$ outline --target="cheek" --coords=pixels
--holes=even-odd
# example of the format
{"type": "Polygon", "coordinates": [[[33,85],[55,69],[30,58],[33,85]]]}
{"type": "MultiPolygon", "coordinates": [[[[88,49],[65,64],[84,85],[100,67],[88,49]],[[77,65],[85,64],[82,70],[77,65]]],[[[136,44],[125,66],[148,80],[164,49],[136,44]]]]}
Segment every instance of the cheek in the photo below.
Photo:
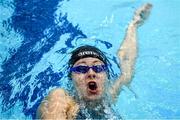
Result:
{"type": "Polygon", "coordinates": [[[98,77],[101,79],[96,81],[98,82],[100,87],[103,89],[105,87],[105,83],[107,79],[107,78],[106,74],[103,74],[98,77]]]}
{"type": "Polygon", "coordinates": [[[80,74],[72,73],[71,77],[74,81],[78,81],[78,80],[82,79],[83,76],[80,74]]]}
{"type": "Polygon", "coordinates": [[[107,78],[107,75],[104,73],[100,75],[100,77],[103,84],[106,80],[107,78]]]}
{"type": "Polygon", "coordinates": [[[86,77],[82,74],[72,74],[72,78],[74,82],[76,89],[80,89],[84,87],[82,86],[85,86],[85,82],[84,77],[86,77]]]}

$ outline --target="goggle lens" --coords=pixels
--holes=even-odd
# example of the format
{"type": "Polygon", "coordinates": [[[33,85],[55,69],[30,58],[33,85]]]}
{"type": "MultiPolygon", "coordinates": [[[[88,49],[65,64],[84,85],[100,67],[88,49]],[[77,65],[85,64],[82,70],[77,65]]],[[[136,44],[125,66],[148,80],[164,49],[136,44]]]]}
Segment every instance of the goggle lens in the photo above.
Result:
{"type": "Polygon", "coordinates": [[[86,73],[90,70],[88,69],[92,69],[94,72],[99,73],[107,70],[107,69],[106,65],[96,65],[89,67],[90,66],[85,66],[79,65],[81,66],[77,66],[70,68],[71,73],[72,72],[79,73],[86,73]]]}

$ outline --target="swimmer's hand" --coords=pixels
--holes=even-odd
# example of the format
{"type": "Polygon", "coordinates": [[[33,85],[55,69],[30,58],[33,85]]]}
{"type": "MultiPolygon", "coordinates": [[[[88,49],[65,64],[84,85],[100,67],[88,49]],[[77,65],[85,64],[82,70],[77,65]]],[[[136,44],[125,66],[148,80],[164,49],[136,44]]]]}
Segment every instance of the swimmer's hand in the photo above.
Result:
{"type": "Polygon", "coordinates": [[[139,26],[143,24],[144,22],[148,17],[150,13],[152,6],[152,4],[148,3],[145,4],[135,11],[135,15],[133,19],[133,23],[139,26]]]}
{"type": "Polygon", "coordinates": [[[67,94],[63,89],[56,89],[51,92],[50,93],[45,100],[43,100],[39,108],[38,109],[37,114],[37,118],[44,119],[65,119],[75,119],[79,108],[78,104],[76,103],[75,102],[72,97],[67,94]]]}

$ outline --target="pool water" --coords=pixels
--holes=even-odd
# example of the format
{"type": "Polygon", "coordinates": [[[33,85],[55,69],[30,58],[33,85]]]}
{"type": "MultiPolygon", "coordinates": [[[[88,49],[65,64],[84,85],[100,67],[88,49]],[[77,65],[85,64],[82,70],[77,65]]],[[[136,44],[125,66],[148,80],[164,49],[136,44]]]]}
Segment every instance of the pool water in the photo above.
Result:
{"type": "Polygon", "coordinates": [[[180,15],[179,0],[137,0],[74,0],[17,0],[0,0],[0,55],[0,109],[0,119],[30,119],[35,118],[35,112],[43,97],[47,95],[50,90],[57,87],[62,87],[66,89],[68,81],[67,74],[67,62],[70,56],[70,53],[74,48],[83,44],[88,44],[97,46],[105,52],[112,63],[113,73],[112,77],[116,78],[119,73],[121,72],[117,65],[117,58],[116,53],[125,35],[128,24],[131,20],[135,10],[144,3],[149,2],[153,4],[153,8],[149,18],[138,30],[138,56],[135,68],[135,73],[130,87],[124,87],[118,99],[115,109],[125,119],[180,119],[180,71],[180,15]]]}

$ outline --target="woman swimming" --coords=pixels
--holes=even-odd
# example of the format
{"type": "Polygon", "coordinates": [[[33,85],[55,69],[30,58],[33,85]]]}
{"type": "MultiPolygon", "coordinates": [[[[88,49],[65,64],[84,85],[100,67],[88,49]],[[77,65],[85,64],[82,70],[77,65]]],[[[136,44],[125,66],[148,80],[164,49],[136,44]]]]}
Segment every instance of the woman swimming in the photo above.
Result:
{"type": "Polygon", "coordinates": [[[130,23],[127,29],[125,38],[122,43],[119,49],[117,54],[120,61],[120,65],[122,72],[118,79],[114,82],[112,86],[108,86],[108,78],[109,74],[108,65],[108,60],[101,50],[93,46],[85,45],[86,46],[81,46],[73,51],[71,57],[69,61],[70,70],[69,77],[73,82],[74,88],[76,92],[74,96],[70,96],[66,91],[61,88],[56,89],[51,91],[47,97],[43,100],[37,111],[37,118],[44,119],[106,119],[110,118],[118,119],[122,117],[115,115],[111,107],[114,101],[115,102],[117,97],[120,93],[121,88],[123,85],[127,85],[131,82],[134,70],[135,61],[137,56],[137,48],[136,33],[137,29],[144,21],[148,16],[152,7],[152,4],[147,3],[135,11],[135,14],[133,19],[130,23]]]}

